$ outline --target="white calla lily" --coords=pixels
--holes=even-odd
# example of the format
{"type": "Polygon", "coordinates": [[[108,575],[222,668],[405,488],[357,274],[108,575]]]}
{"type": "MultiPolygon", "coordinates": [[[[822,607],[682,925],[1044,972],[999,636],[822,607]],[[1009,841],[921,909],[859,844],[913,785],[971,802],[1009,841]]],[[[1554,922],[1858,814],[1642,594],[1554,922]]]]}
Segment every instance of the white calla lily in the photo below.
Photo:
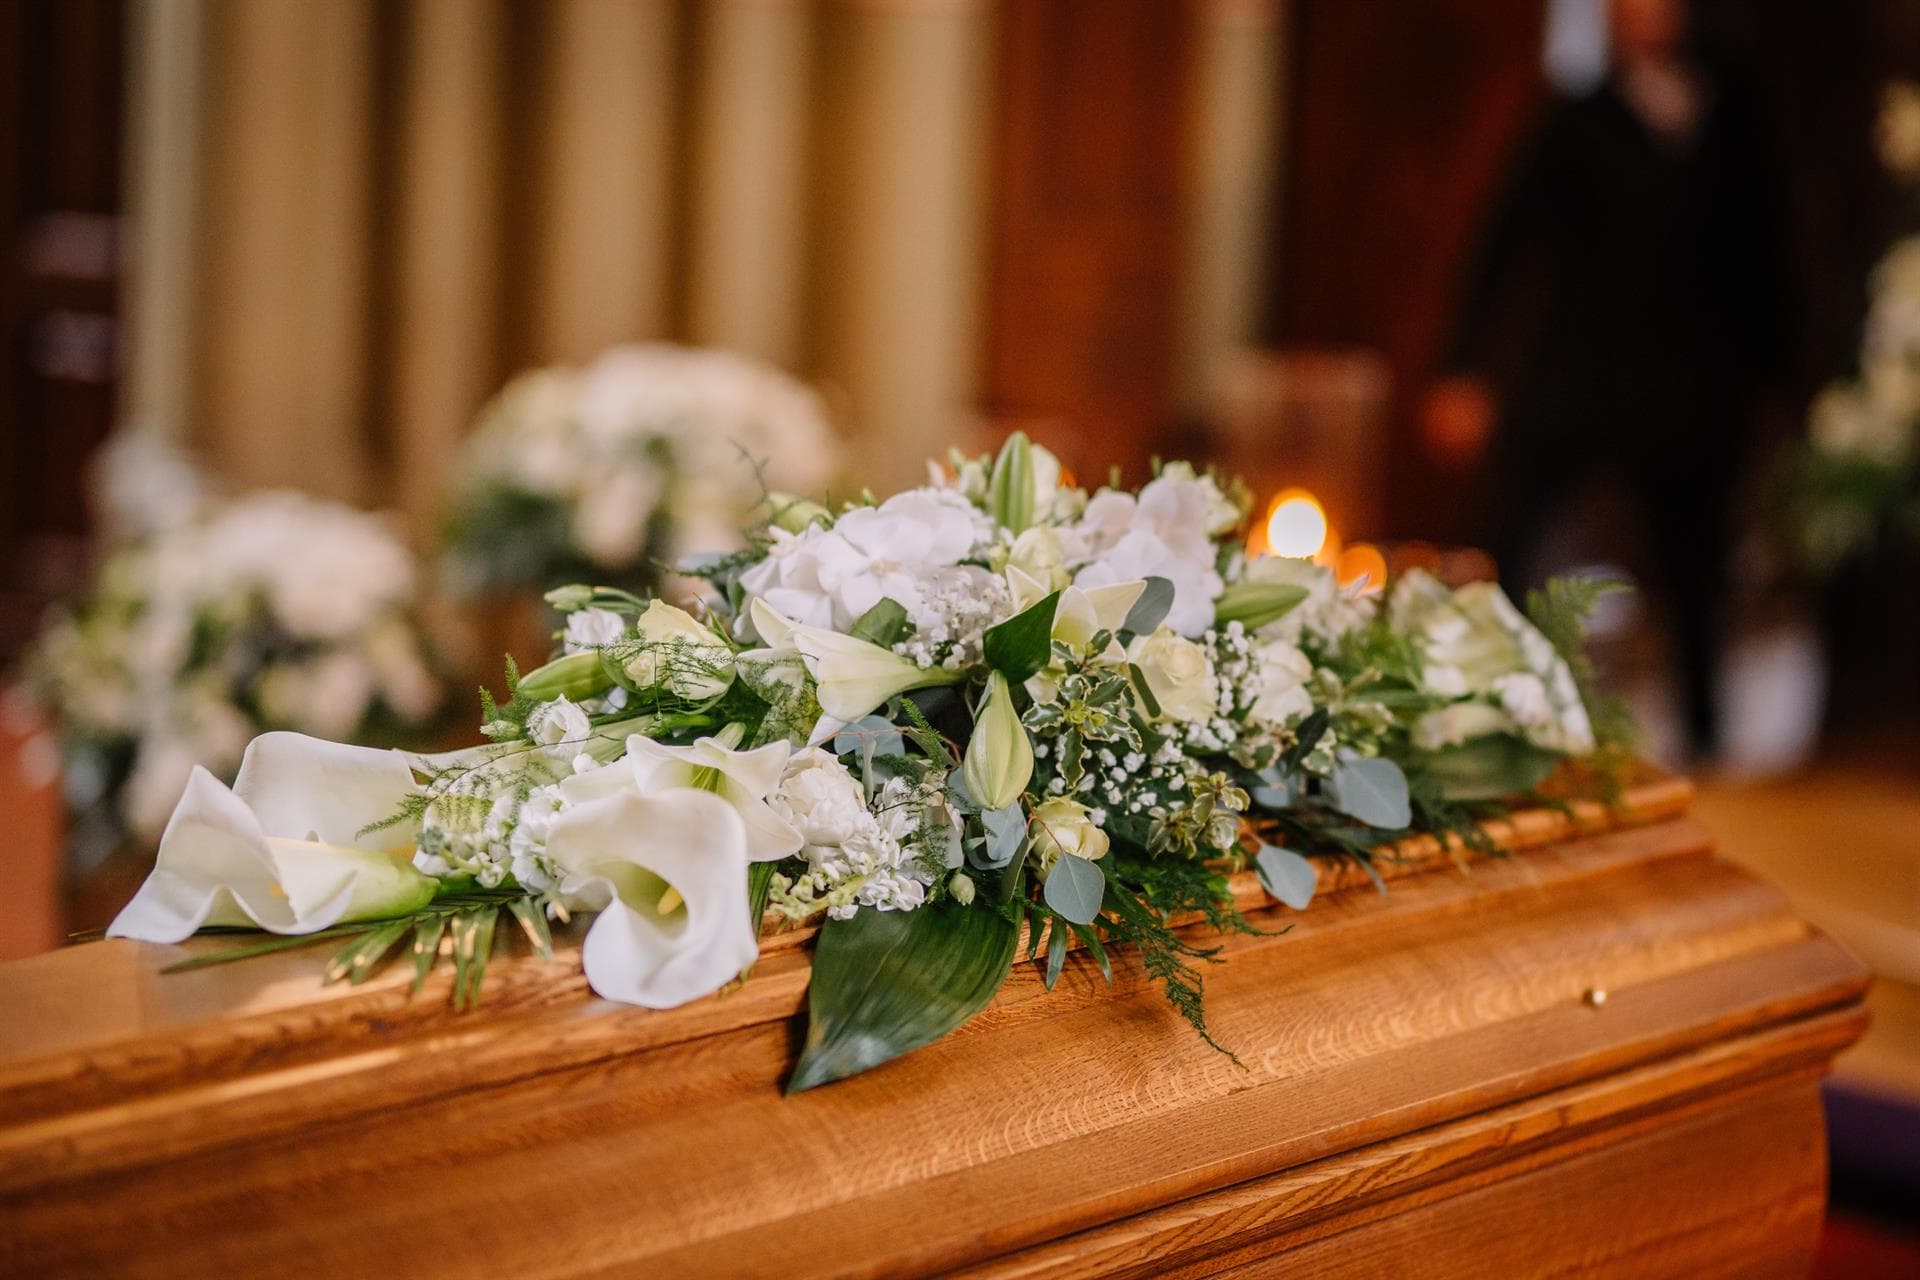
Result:
{"type": "Polygon", "coordinates": [[[231,790],[204,769],[196,767],[162,837],[153,873],[107,929],[108,936],[169,943],[183,940],[204,925],[253,925],[282,935],[314,932],[340,922],[408,914],[431,901],[437,883],[410,866],[415,831],[411,824],[362,834],[363,827],[396,815],[416,789],[408,762],[397,753],[338,744],[278,731],[257,737],[248,747],[231,790]]]}
{"type": "MultiPolygon", "coordinates": [[[[669,746],[638,734],[628,739],[626,757],[616,768],[628,768],[642,794],[656,794],[674,788],[694,788],[715,794],[734,808],[745,827],[749,861],[774,861],[801,851],[802,834],[775,811],[767,800],[780,784],[792,747],[785,739],[748,751],[735,751],[720,737],[706,737],[684,747],[669,746]]],[[[583,783],[608,770],[596,770],[575,780],[583,783]]]]}
{"type": "Polygon", "coordinates": [[[568,810],[553,821],[546,854],[563,875],[560,892],[580,909],[600,911],[582,946],[582,964],[591,988],[603,998],[653,1008],[673,1008],[719,989],[751,965],[758,953],[756,923],[748,918],[746,830],[733,806],[711,793],[683,788],[649,797],[629,788],[568,810]]]}

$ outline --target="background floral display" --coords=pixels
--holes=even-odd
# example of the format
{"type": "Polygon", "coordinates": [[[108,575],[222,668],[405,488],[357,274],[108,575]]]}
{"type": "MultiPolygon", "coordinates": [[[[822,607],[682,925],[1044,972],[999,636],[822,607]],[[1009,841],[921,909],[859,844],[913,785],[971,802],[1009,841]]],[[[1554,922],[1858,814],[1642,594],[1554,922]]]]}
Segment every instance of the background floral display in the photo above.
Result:
{"type": "Polygon", "coordinates": [[[742,525],[768,489],[817,494],[833,475],[838,452],[823,404],[811,389],[772,368],[726,352],[654,343],[613,347],[583,368],[543,368],[518,377],[488,405],[467,444],[447,525],[445,576],[452,587],[465,594],[539,590],[578,577],[640,589],[655,583],[660,561],[692,551],[737,548],[742,525]]]}
{"type": "Polygon", "coordinates": [[[1533,600],[1530,619],[1487,582],[1458,588],[1409,572],[1386,594],[1306,560],[1245,556],[1242,491],[1176,462],[1139,490],[1071,488],[1052,456],[1016,434],[996,458],[954,456],[934,484],[836,510],[801,500],[780,503],[739,553],[705,555],[678,568],[711,584],[696,613],[605,585],[561,587],[546,597],[566,618],[561,656],[523,677],[509,669],[507,702],[483,701],[484,746],[431,757],[370,750],[281,733],[255,740],[231,789],[196,771],[162,844],[155,873],[109,932],[173,943],[208,925],[259,927],[285,937],[191,960],[198,964],[332,935],[349,939],[327,973],[358,982],[407,939],[422,981],[451,935],[456,1004],[475,1000],[503,910],[546,952],[551,921],[597,912],[581,946],[586,978],[602,997],[666,1008],[712,993],[750,969],[765,925],[818,923],[806,1047],[788,1087],[806,1088],[864,1070],[944,1035],[985,1005],[1008,975],[1023,931],[1051,986],[1076,944],[1109,968],[1108,948],[1130,944],[1178,1011],[1208,1040],[1200,965],[1214,954],[1178,926],[1247,930],[1226,873],[1252,866],[1276,899],[1303,908],[1317,884],[1314,855],[1370,860],[1380,844],[1417,829],[1484,843],[1478,822],[1531,791],[1570,757],[1602,755],[1618,725],[1587,693],[1579,624],[1600,587],[1562,582],[1533,600]]]}
{"type": "MultiPolygon", "coordinates": [[[[1920,542],[1920,233],[1897,239],[1872,272],[1857,376],[1827,387],[1811,405],[1808,442],[1796,461],[1789,484],[1795,558],[1813,573],[1825,574],[1888,537],[1920,542]]],[[[1909,231],[1920,218],[1920,85],[1902,82],[1886,89],[1880,123],[1880,154],[1889,174],[1902,188],[1903,220],[1909,231]]]]}
{"type": "Polygon", "coordinates": [[[25,662],[25,687],[50,719],[62,762],[74,857],[85,865],[133,840],[152,846],[197,766],[232,779],[251,737],[275,729],[385,743],[421,743],[437,722],[446,700],[416,617],[417,574],[412,555],[379,518],[299,493],[274,490],[225,501],[208,499],[183,464],[140,447],[110,459],[103,476],[110,510],[130,540],[107,554],[85,596],[53,612],[25,662]]]}

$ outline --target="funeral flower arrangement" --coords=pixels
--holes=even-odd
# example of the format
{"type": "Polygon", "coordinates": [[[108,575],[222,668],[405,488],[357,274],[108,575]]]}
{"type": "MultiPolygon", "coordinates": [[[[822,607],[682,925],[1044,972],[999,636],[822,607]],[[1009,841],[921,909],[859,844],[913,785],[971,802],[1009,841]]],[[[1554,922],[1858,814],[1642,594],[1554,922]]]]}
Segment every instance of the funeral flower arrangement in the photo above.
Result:
{"type": "Polygon", "coordinates": [[[487,406],[465,448],[446,529],[445,576],[453,588],[467,594],[546,588],[581,576],[640,589],[657,583],[656,564],[692,550],[739,547],[740,528],[766,486],[808,493],[825,486],[836,464],[835,438],[820,398],[809,388],[776,370],[730,353],[655,343],[614,347],[582,368],[546,368],[517,377],[487,406]]]}
{"type": "Polygon", "coordinates": [[[52,719],[73,826],[73,855],[84,864],[134,840],[152,847],[192,774],[233,778],[251,737],[281,728],[324,736],[396,740],[433,722],[446,702],[415,617],[415,569],[410,553],[377,517],[295,492],[265,492],[224,502],[194,498],[104,559],[86,596],[53,611],[24,664],[25,688],[52,719]]]}
{"type": "Polygon", "coordinates": [[[1532,622],[1490,583],[1453,590],[1421,572],[1402,577],[1385,596],[1301,559],[1247,558],[1238,550],[1247,504],[1236,488],[1176,463],[1136,492],[1069,488],[1048,452],[1015,435],[995,458],[955,457],[928,486],[837,510],[776,495],[745,550],[682,566],[713,589],[693,610],[603,587],[564,587],[547,597],[566,616],[561,656],[509,683],[510,699],[484,705],[484,746],[414,758],[277,732],[254,741],[232,789],[197,770],[167,831],[152,878],[112,925],[112,934],[172,943],[210,925],[289,934],[186,961],[201,964],[323,937],[347,939],[327,973],[358,982],[398,947],[411,950],[417,990],[443,949],[453,957],[455,1004],[474,1000],[503,910],[546,952],[552,922],[597,912],[580,945],[587,982],[603,997],[662,1009],[705,996],[749,974],[763,929],[817,923],[807,1044],[789,1087],[804,1088],[860,1071],[938,1038],[985,1006],[1009,972],[1022,938],[1051,983],[1076,945],[1108,971],[1116,944],[1137,948],[1146,971],[1204,1037],[1200,946],[1179,925],[1248,930],[1225,874],[1251,865],[1277,899],[1302,908],[1314,892],[1314,855],[1368,859],[1378,843],[1417,828],[1475,838],[1474,820],[1597,744],[1578,644],[1588,584],[1562,584],[1538,597],[1532,622]]]}
{"type": "MultiPolygon", "coordinates": [[[[1857,376],[1829,385],[1815,400],[1810,411],[1808,439],[1792,468],[1788,493],[1795,558],[1813,572],[1827,573],[1889,535],[1920,542],[1920,235],[1908,235],[1894,243],[1872,272],[1857,376]]],[[[1880,151],[1889,171],[1906,192],[1909,205],[1920,195],[1920,85],[1896,84],[1886,89],[1880,124],[1880,151]]]]}

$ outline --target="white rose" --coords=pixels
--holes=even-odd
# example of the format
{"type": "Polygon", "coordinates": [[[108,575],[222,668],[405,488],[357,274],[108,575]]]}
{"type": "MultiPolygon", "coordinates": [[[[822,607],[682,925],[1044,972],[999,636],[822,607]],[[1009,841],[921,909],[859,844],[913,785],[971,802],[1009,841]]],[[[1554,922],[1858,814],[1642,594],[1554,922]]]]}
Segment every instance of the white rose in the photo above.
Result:
{"type": "Polygon", "coordinates": [[[736,671],[733,650],[685,611],[655,599],[634,624],[643,648],[625,663],[625,673],[641,689],[663,689],[686,701],[703,702],[720,696],[730,687],[736,671]]]}
{"type": "Polygon", "coordinates": [[[781,782],[771,800],[776,811],[800,831],[806,846],[839,846],[853,838],[870,820],[860,784],[836,757],[818,748],[807,748],[793,753],[781,782]]]}
{"type": "Polygon", "coordinates": [[[1313,672],[1312,662],[1298,648],[1283,641],[1269,641],[1255,649],[1252,656],[1254,673],[1249,690],[1255,697],[1249,712],[1254,719],[1280,725],[1309,713],[1314,705],[1306,684],[1313,672]]]}
{"type": "Polygon", "coordinates": [[[1085,805],[1065,797],[1053,797],[1034,807],[1031,825],[1033,848],[1043,871],[1051,869],[1061,856],[1074,856],[1096,862],[1108,852],[1110,842],[1107,835],[1092,818],[1092,811],[1085,805]]]}
{"type": "Polygon", "coordinates": [[[563,696],[537,706],[526,722],[527,735],[550,759],[570,762],[591,733],[591,725],[585,711],[563,696]]]}
{"type": "Polygon", "coordinates": [[[1191,722],[1204,722],[1218,714],[1218,682],[1205,650],[1164,625],[1149,636],[1137,637],[1128,648],[1128,659],[1139,667],[1159,708],[1158,719],[1191,722]]]}
{"type": "Polygon", "coordinates": [[[579,609],[569,615],[563,640],[564,651],[568,654],[615,645],[625,637],[627,629],[626,621],[621,615],[609,610],[595,608],[579,609]]]}

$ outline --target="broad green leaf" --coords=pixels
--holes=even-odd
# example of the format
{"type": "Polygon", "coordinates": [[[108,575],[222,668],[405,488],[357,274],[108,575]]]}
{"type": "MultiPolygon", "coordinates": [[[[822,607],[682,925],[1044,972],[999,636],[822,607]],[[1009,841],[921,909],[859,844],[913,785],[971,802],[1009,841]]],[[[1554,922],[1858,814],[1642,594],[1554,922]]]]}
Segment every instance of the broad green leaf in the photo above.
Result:
{"type": "Polygon", "coordinates": [[[1051,637],[1060,594],[1055,591],[1013,617],[986,630],[983,636],[983,654],[988,665],[1002,673],[1011,684],[1020,684],[1045,667],[1052,658],[1051,637]]]}
{"type": "Polygon", "coordinates": [[[1422,754],[1417,760],[1417,768],[1448,800],[1467,801],[1498,799],[1528,792],[1545,780],[1558,765],[1562,757],[1512,734],[1490,734],[1457,746],[1422,754]]]}
{"type": "Polygon", "coordinates": [[[1164,577],[1150,576],[1145,579],[1146,586],[1128,613],[1121,630],[1137,635],[1146,635],[1157,629],[1165,619],[1175,599],[1174,583],[1164,577]]]}
{"type": "Polygon", "coordinates": [[[411,989],[412,993],[417,994],[423,986],[438,956],[440,942],[446,927],[446,916],[436,915],[419,921],[415,927],[415,933],[410,949],[415,968],[415,974],[411,989]]]}
{"type": "Polygon", "coordinates": [[[1256,872],[1263,885],[1272,896],[1293,909],[1304,909],[1311,901],[1317,885],[1317,870],[1310,860],[1292,851],[1277,846],[1263,844],[1255,859],[1256,872]]]}
{"type": "Polygon", "coordinates": [[[537,955],[544,959],[552,959],[551,933],[545,912],[537,900],[530,897],[520,897],[509,900],[507,905],[521,926],[537,955]]]}
{"type": "Polygon", "coordinates": [[[989,475],[988,512],[997,523],[1016,535],[1026,530],[1033,522],[1034,486],[1032,476],[1032,448],[1029,438],[1022,432],[1015,431],[1004,443],[989,475]]]}
{"type": "Polygon", "coordinates": [[[1386,830],[1404,830],[1411,822],[1410,796],[1406,779],[1398,764],[1383,757],[1346,757],[1337,762],[1327,783],[1325,795],[1335,808],[1369,826],[1386,830]]]}
{"type": "Polygon", "coordinates": [[[910,629],[909,616],[904,606],[889,597],[883,597],[853,622],[848,634],[884,648],[890,648],[906,636],[910,629]]]}
{"type": "Polygon", "coordinates": [[[1014,922],[996,910],[941,902],[908,912],[862,908],[849,919],[827,919],[816,944],[809,996],[809,1025],[803,1051],[786,1088],[790,1093],[854,1075],[937,1040],[966,1021],[992,1000],[1010,972],[1018,930],[1014,922]]]}
{"type": "Polygon", "coordinates": [[[1090,925],[1099,916],[1106,880],[1104,872],[1095,862],[1064,853],[1056,862],[1043,887],[1043,899],[1050,908],[1072,924],[1090,925]]]}

